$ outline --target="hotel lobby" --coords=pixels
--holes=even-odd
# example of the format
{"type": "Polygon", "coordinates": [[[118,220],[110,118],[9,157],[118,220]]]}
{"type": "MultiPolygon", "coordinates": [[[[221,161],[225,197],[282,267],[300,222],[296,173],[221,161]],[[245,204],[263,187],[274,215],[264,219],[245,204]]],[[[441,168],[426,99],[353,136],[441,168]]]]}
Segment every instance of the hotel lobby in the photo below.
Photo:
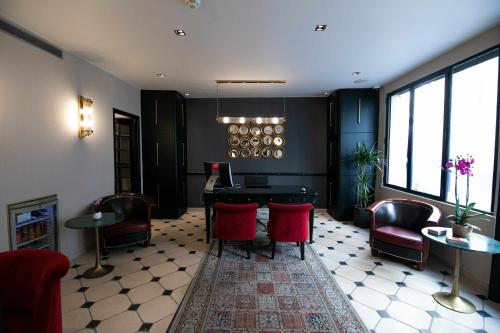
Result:
{"type": "Polygon", "coordinates": [[[108,1],[0,0],[0,143],[0,293],[0,333],[21,333],[312,332],[500,332],[500,225],[495,224],[499,201],[500,48],[500,5],[497,0],[396,1],[216,0],[114,0],[108,1]]]}

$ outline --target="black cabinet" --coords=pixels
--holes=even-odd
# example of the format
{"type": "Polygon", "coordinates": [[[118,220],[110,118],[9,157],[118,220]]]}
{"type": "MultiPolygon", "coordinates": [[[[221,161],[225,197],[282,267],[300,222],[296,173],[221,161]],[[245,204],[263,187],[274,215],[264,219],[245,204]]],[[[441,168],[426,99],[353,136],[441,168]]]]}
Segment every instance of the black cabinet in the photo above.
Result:
{"type": "Polygon", "coordinates": [[[144,193],[156,199],[157,206],[152,213],[154,218],[177,218],[186,212],[187,206],[187,201],[186,126],[186,118],[185,99],[178,93],[174,91],[158,91],[142,90],[141,94],[142,122],[143,170],[144,193]]]}
{"type": "Polygon", "coordinates": [[[358,143],[364,142],[368,147],[376,144],[378,127],[379,91],[375,89],[343,89],[336,91],[329,96],[327,116],[327,208],[330,215],[339,221],[352,220],[353,207],[356,202],[356,166],[350,160],[353,155],[358,143]]]}

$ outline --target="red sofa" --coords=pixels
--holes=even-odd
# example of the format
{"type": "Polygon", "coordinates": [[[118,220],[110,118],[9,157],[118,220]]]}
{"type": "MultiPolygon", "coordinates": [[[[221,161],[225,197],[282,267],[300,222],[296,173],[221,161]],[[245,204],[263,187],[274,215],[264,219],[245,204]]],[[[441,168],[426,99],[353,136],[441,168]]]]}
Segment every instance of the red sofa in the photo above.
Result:
{"type": "Polygon", "coordinates": [[[0,253],[0,300],[2,312],[0,322],[4,327],[5,333],[62,333],[61,291],[60,280],[67,272],[69,268],[69,260],[63,255],[57,252],[46,250],[24,249],[0,253]]]}

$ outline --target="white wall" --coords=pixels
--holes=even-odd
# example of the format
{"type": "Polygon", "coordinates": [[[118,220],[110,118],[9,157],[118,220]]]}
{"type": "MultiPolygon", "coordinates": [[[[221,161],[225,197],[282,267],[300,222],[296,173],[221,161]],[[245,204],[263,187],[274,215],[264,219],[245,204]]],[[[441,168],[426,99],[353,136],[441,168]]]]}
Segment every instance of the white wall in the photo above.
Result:
{"type": "Polygon", "coordinates": [[[66,52],[62,60],[0,31],[0,251],[9,250],[7,208],[8,204],[56,193],[59,199],[59,230],[61,251],[72,258],[84,252],[94,240],[83,231],[66,229],[63,225],[64,221],[80,214],[87,208],[90,202],[103,195],[114,193],[113,122],[112,107],[140,116],[140,90],[120,80],[90,64],[66,52]],[[95,131],[92,136],[80,140],[77,134],[77,95],[82,95],[93,99],[95,131]]]}
{"type": "MultiPolygon", "coordinates": [[[[444,54],[424,64],[395,80],[383,86],[380,93],[380,103],[379,134],[378,141],[380,150],[384,152],[384,142],[386,118],[386,95],[391,92],[403,86],[426,76],[500,43],[500,25],[499,25],[466,42],[444,54]]],[[[476,253],[464,253],[462,260],[462,267],[464,276],[470,280],[478,284],[482,289],[487,290],[491,266],[491,255],[476,253]]],[[[405,198],[411,198],[431,202],[442,210],[444,216],[453,214],[453,206],[420,197],[385,187],[382,184],[382,177],[378,173],[376,191],[376,196],[377,200],[396,197],[405,198]]],[[[443,245],[431,244],[431,257],[436,257],[450,266],[454,265],[454,252],[443,245]]],[[[494,237],[494,232],[496,220],[494,216],[489,216],[489,222],[479,221],[475,224],[482,228],[482,233],[488,236],[494,237]]],[[[443,225],[448,223],[442,221],[443,225]]]]}

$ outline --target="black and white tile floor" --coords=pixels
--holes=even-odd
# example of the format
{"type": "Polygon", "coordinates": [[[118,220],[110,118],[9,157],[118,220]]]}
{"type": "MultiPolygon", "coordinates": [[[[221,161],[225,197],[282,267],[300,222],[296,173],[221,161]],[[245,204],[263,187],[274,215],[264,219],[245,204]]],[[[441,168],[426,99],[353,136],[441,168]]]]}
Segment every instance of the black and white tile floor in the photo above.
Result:
{"type": "MultiPolygon", "coordinates": [[[[132,333],[139,332],[165,333],[208,247],[204,240],[204,211],[199,208],[192,208],[179,220],[154,220],[152,246],[146,248],[134,246],[109,251],[106,262],[115,266],[113,272],[104,277],[90,280],[81,277],[82,272],[93,265],[94,256],[91,252],[75,260],[69,272],[62,282],[63,326],[64,332],[132,333]]],[[[475,290],[465,283],[461,291],[477,306],[477,312],[469,315],[456,313],[436,304],[431,295],[435,291],[451,289],[451,275],[437,262],[431,261],[425,272],[419,272],[403,264],[382,256],[372,258],[368,242],[368,231],[345,223],[335,221],[323,210],[317,210],[314,248],[320,255],[368,328],[376,332],[500,332],[500,304],[489,301],[481,291],[475,290]]]]}

